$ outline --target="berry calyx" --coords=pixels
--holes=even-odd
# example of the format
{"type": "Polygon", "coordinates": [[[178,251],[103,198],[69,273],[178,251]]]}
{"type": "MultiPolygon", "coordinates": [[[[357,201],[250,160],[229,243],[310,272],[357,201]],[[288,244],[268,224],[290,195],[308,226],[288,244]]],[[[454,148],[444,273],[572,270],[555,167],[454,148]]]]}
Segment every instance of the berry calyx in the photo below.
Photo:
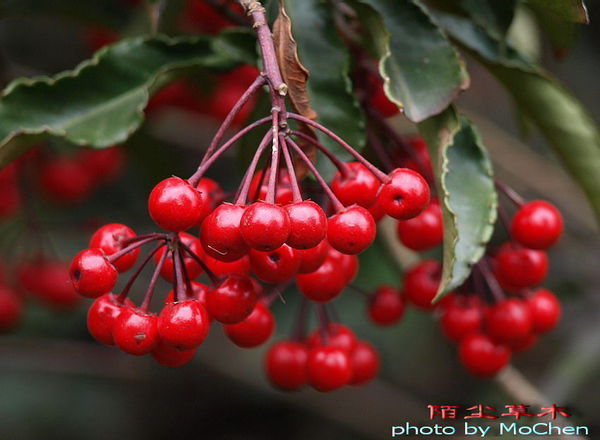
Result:
{"type": "Polygon", "coordinates": [[[159,343],[159,338],[157,328],[157,316],[132,307],[123,307],[118,317],[116,318],[113,329],[113,335],[114,341],[119,348],[125,352],[134,355],[139,356],[147,354],[153,351],[159,343]]]}
{"type": "Polygon", "coordinates": [[[460,344],[459,349],[459,354],[461,361],[467,370],[475,375],[485,377],[493,376],[505,367],[510,360],[511,356],[510,349],[505,345],[495,343],[490,337],[480,333],[473,333],[464,338],[460,344]]]}
{"type": "Polygon", "coordinates": [[[327,236],[329,244],[335,249],[342,253],[355,255],[360,253],[370,246],[374,240],[376,235],[376,225],[370,213],[363,207],[356,205],[350,207],[343,211],[336,214],[328,219],[328,223],[327,236]]]}
{"type": "Polygon", "coordinates": [[[265,362],[266,371],[268,378],[273,385],[283,390],[290,391],[294,391],[303,387],[307,382],[307,365],[308,351],[305,345],[296,342],[288,341],[281,341],[272,346],[268,351],[265,362]]]}
{"type": "Polygon", "coordinates": [[[430,190],[428,185],[424,178],[418,173],[412,170],[405,168],[397,168],[389,174],[390,180],[382,186],[379,192],[378,200],[387,215],[400,220],[406,220],[417,216],[428,204],[430,200],[430,190]]]}
{"type": "Polygon", "coordinates": [[[552,330],[559,322],[562,314],[562,307],[556,295],[547,289],[538,289],[534,294],[527,299],[527,304],[530,311],[533,323],[533,329],[535,332],[542,333],[552,330]]]}
{"type": "Polygon", "coordinates": [[[408,248],[417,251],[424,251],[439,245],[443,239],[443,222],[441,209],[438,200],[432,200],[428,207],[414,218],[407,220],[400,220],[397,225],[397,231],[400,241],[408,248]]]}
{"type": "Polygon", "coordinates": [[[210,326],[210,318],[199,300],[190,299],[165,305],[158,318],[157,329],[161,340],[170,345],[180,350],[190,350],[200,345],[204,340],[208,334],[210,326]]]}
{"type": "MultiPolygon", "coordinates": [[[[116,223],[112,223],[103,226],[94,233],[91,238],[89,244],[89,248],[100,248],[108,255],[113,254],[123,249],[128,244],[127,241],[137,236],[135,232],[129,227],[123,224],[116,223]]],[[[112,262],[118,272],[122,273],[130,269],[136,262],[140,252],[139,248],[136,248],[112,262]]]]}
{"type": "Polygon", "coordinates": [[[278,248],[284,244],[290,235],[290,221],[286,212],[283,208],[273,204],[259,201],[247,207],[241,219],[240,226],[240,232],[245,241],[250,248],[266,252],[274,250],[278,248]]]}
{"type": "Polygon", "coordinates": [[[327,230],[327,219],[322,207],[311,201],[306,200],[301,202],[286,204],[284,208],[288,216],[290,223],[290,233],[285,243],[296,249],[309,249],[319,245],[325,237],[327,230]]]}
{"type": "Polygon", "coordinates": [[[495,341],[507,343],[525,338],[532,331],[532,317],[526,302],[517,298],[509,298],[498,303],[491,308],[487,315],[487,327],[490,335],[495,341]]]}
{"type": "Polygon", "coordinates": [[[81,251],[73,260],[70,267],[70,275],[73,286],[80,295],[90,298],[96,298],[111,291],[115,285],[118,277],[118,273],[115,267],[111,263],[102,249],[94,248],[81,251]]]}
{"type": "Polygon", "coordinates": [[[229,262],[237,260],[245,255],[249,248],[240,231],[240,222],[245,210],[243,206],[227,203],[223,203],[216,208],[204,221],[202,225],[200,238],[206,254],[218,260],[229,262]]]}
{"type": "Polygon", "coordinates": [[[563,227],[563,221],[562,216],[555,206],[543,200],[537,200],[524,204],[520,208],[513,218],[511,225],[511,232],[513,239],[526,247],[534,249],[547,249],[556,243],[559,239],[562,233],[563,227]]]}
{"type": "Polygon", "coordinates": [[[198,224],[203,211],[203,205],[207,202],[202,197],[199,191],[190,185],[190,183],[178,177],[170,177],[160,182],[155,186],[150,194],[148,201],[148,210],[151,217],[158,226],[168,231],[175,232],[184,231],[198,224]]]}
{"type": "Polygon", "coordinates": [[[404,300],[401,294],[393,287],[384,285],[379,287],[374,294],[369,300],[368,309],[368,314],[371,321],[378,325],[387,326],[397,323],[402,317],[406,308],[404,300]]]}
{"type": "Polygon", "coordinates": [[[207,310],[212,317],[218,321],[225,324],[234,324],[242,321],[250,315],[255,307],[258,297],[257,286],[250,277],[237,274],[230,274],[206,294],[206,306],[207,310]]]}
{"type": "Polygon", "coordinates": [[[274,332],[275,324],[275,320],[269,308],[259,301],[250,315],[242,321],[236,324],[225,325],[224,328],[226,334],[231,341],[239,347],[248,348],[256,347],[262,344],[268,340],[274,332]]]}
{"type": "Polygon", "coordinates": [[[333,178],[331,185],[332,190],[339,200],[345,206],[349,206],[355,204],[367,208],[374,204],[381,183],[374,174],[370,171],[360,162],[351,162],[346,164],[346,168],[347,174],[345,175],[338,171],[333,178]]]}
{"type": "Polygon", "coordinates": [[[349,383],[352,376],[352,369],[350,357],[347,351],[336,347],[328,346],[320,346],[309,351],[307,361],[307,371],[308,383],[317,390],[323,392],[331,391],[340,388],[349,383]]]}
{"type": "Polygon", "coordinates": [[[360,385],[368,382],[375,378],[379,372],[380,362],[379,354],[373,345],[365,341],[357,341],[355,346],[350,356],[351,360],[352,374],[350,381],[350,385],[360,385]]]}

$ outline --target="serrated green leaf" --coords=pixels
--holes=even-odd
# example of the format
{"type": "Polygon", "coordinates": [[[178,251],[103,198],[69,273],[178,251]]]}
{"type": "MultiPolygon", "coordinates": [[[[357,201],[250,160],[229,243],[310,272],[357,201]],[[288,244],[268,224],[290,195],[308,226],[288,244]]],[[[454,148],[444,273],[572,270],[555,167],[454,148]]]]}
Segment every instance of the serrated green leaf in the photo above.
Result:
{"type": "Polygon", "coordinates": [[[593,119],[579,101],[574,97],[552,77],[536,65],[526,60],[512,48],[502,50],[499,42],[472,23],[459,17],[447,16],[442,21],[446,25],[453,21],[453,25],[446,28],[451,35],[473,53],[503,84],[523,113],[540,130],[564,165],[586,194],[600,222],[600,133],[593,119]]]}
{"type": "Polygon", "coordinates": [[[526,0],[526,2],[533,7],[538,8],[556,16],[556,17],[566,21],[582,23],[588,23],[589,19],[586,7],[583,0],[526,0]]]}
{"type": "Polygon", "coordinates": [[[468,87],[469,79],[457,52],[440,29],[435,24],[425,8],[417,0],[357,0],[350,3],[355,7],[366,31],[370,33],[380,61],[379,70],[385,82],[385,92],[390,99],[405,110],[406,117],[415,122],[419,122],[444,110],[456,97],[460,91],[468,87]]]}
{"type": "MultiPolygon", "coordinates": [[[[325,2],[318,0],[285,1],[286,10],[292,22],[292,33],[297,43],[299,59],[309,73],[307,85],[311,107],[317,112],[319,122],[335,132],[359,151],[365,146],[366,141],[364,116],[352,91],[352,85],[349,77],[350,57],[348,50],[335,28],[331,9],[325,2]]],[[[348,154],[329,138],[319,134],[320,141],[342,158],[349,158],[348,154]]],[[[319,160],[319,169],[327,179],[335,172],[333,166],[324,160],[319,160]]]]}
{"type": "MultiPolygon", "coordinates": [[[[55,76],[16,80],[7,86],[0,101],[0,168],[25,150],[28,144],[26,136],[38,138],[40,134],[57,136],[75,144],[101,148],[125,141],[129,135],[139,127],[144,118],[143,109],[157,80],[163,75],[180,70],[196,67],[219,69],[232,68],[240,59],[240,52],[223,50],[242,37],[234,32],[229,32],[212,39],[201,37],[181,37],[173,38],[162,36],[128,39],[101,50],[91,59],[83,62],[74,70],[61,73],[55,76]]],[[[245,33],[247,39],[254,39],[249,33],[245,33]]],[[[242,62],[250,56],[244,54],[242,62]]]]}
{"type": "Polygon", "coordinates": [[[499,38],[503,38],[506,34],[513,20],[515,13],[517,4],[517,0],[504,0],[500,1],[490,0],[460,0],[460,4],[463,9],[475,22],[484,27],[491,33],[499,38]]]}
{"type": "Polygon", "coordinates": [[[486,246],[492,234],[497,211],[497,195],[495,189],[492,166],[477,130],[466,118],[459,115],[451,106],[446,111],[419,124],[419,130],[426,140],[431,155],[434,159],[434,171],[444,219],[443,268],[442,278],[435,301],[439,300],[447,293],[461,285],[470,274],[472,266],[484,255],[486,246]]]}
{"type": "Polygon", "coordinates": [[[549,39],[554,51],[556,58],[563,58],[577,41],[579,34],[579,24],[571,21],[566,21],[555,15],[547,11],[542,7],[535,5],[531,5],[531,8],[536,17],[540,27],[549,39]]]}

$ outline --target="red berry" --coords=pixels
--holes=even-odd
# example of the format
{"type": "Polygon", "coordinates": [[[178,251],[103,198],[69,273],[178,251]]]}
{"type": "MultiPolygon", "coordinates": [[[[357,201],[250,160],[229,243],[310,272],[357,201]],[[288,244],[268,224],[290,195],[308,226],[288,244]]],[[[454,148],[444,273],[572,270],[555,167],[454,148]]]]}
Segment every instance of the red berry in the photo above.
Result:
{"type": "Polygon", "coordinates": [[[95,52],[106,46],[110,45],[116,42],[120,39],[120,35],[116,32],[103,26],[97,25],[88,25],[85,29],[84,40],[90,52],[95,52]]]}
{"type": "MultiPolygon", "coordinates": [[[[284,169],[280,169],[278,172],[278,176],[276,188],[275,203],[283,206],[293,202],[293,196],[289,173],[284,169]]],[[[251,201],[260,200],[265,201],[268,187],[268,177],[270,173],[270,168],[266,168],[259,171],[254,175],[250,185],[249,193],[249,197],[251,201]]]]}
{"type": "Polygon", "coordinates": [[[397,227],[397,231],[400,241],[408,248],[417,251],[424,251],[432,248],[440,244],[443,239],[443,224],[441,208],[437,200],[433,200],[426,209],[414,218],[407,220],[399,220],[397,227]]]}
{"type": "Polygon", "coordinates": [[[11,330],[18,324],[21,318],[23,309],[23,302],[20,296],[15,292],[5,286],[0,286],[0,332],[3,332],[11,330]]]}
{"type": "MultiPolygon", "coordinates": [[[[237,103],[242,95],[245,91],[246,87],[242,85],[234,83],[222,83],[218,85],[208,101],[207,105],[209,114],[214,117],[217,121],[221,121],[225,119],[233,106],[237,103]]],[[[254,99],[251,99],[233,119],[233,124],[238,125],[243,124],[250,114],[252,110],[254,99]]]]}
{"type": "Polygon", "coordinates": [[[257,286],[250,277],[237,274],[230,274],[211,290],[207,293],[206,302],[207,310],[212,317],[218,321],[225,324],[234,324],[242,321],[250,315],[256,305],[259,294],[257,291],[257,286]]]}
{"type": "Polygon", "coordinates": [[[159,340],[158,345],[152,350],[151,355],[156,362],[164,366],[171,367],[179,367],[190,363],[193,359],[196,353],[196,348],[185,350],[180,350],[164,342],[159,340]]]}
{"type": "Polygon", "coordinates": [[[69,266],[63,262],[48,260],[42,260],[36,265],[34,276],[36,276],[35,290],[29,291],[50,306],[60,310],[73,308],[80,304],[82,298],[75,290],[70,278],[69,266]]]}
{"type": "Polygon", "coordinates": [[[289,246],[284,244],[278,249],[268,252],[261,252],[254,249],[250,251],[249,256],[251,268],[256,277],[265,282],[272,283],[281,283],[290,280],[297,272],[300,265],[300,260],[296,255],[296,251],[289,246]]]}
{"type": "Polygon", "coordinates": [[[397,323],[402,317],[406,308],[404,300],[401,294],[394,288],[390,286],[381,286],[376,291],[374,295],[370,298],[368,308],[368,314],[372,322],[382,326],[387,326],[397,323]]]}
{"type": "Polygon", "coordinates": [[[369,247],[375,239],[376,233],[376,225],[371,215],[365,208],[356,205],[350,207],[345,210],[340,212],[329,218],[328,223],[327,238],[330,245],[335,249],[342,253],[355,255],[360,253],[369,247]]]}
{"type": "Polygon", "coordinates": [[[509,343],[510,349],[514,352],[522,352],[528,350],[534,346],[538,339],[537,334],[533,333],[528,333],[524,338],[512,341],[509,343]]]}
{"type": "Polygon", "coordinates": [[[548,271],[548,258],[545,252],[521,247],[510,243],[507,243],[500,248],[495,258],[496,264],[496,277],[504,283],[517,288],[531,287],[540,283],[546,278],[548,271]]]}
{"type": "Polygon", "coordinates": [[[366,383],[370,381],[376,377],[379,371],[380,363],[379,355],[376,349],[369,343],[365,341],[357,341],[356,345],[350,356],[351,358],[352,376],[350,382],[351,385],[358,385],[366,383]]]}
{"type": "Polygon", "coordinates": [[[77,158],[81,164],[89,174],[94,182],[109,182],[117,178],[124,168],[125,162],[125,156],[122,148],[118,146],[102,149],[83,149],[77,158]]]}
{"type": "Polygon", "coordinates": [[[563,220],[561,214],[555,206],[545,201],[537,200],[522,205],[512,220],[511,229],[512,237],[523,246],[534,249],[547,249],[556,243],[559,239],[562,233],[563,227],[563,220]]]}
{"type": "Polygon", "coordinates": [[[219,260],[229,262],[237,260],[244,256],[249,249],[240,231],[240,222],[244,213],[245,207],[228,203],[224,203],[219,206],[204,220],[201,230],[201,240],[206,254],[211,256],[219,260]]]}
{"type": "Polygon", "coordinates": [[[102,250],[97,248],[92,248],[81,251],[73,260],[70,267],[70,272],[71,280],[76,291],[83,296],[91,298],[96,298],[111,291],[115,285],[118,277],[118,272],[102,250]]]}
{"type": "Polygon", "coordinates": [[[340,388],[348,383],[352,377],[352,367],[350,357],[346,351],[336,347],[326,346],[322,346],[309,351],[307,361],[307,375],[309,384],[318,391],[325,392],[334,390],[340,388]]]}
{"type": "Polygon", "coordinates": [[[210,326],[209,316],[200,302],[192,299],[181,301],[165,305],[158,318],[157,329],[161,340],[170,345],[180,350],[190,350],[200,345],[204,340],[208,334],[210,326]]]}
{"type": "Polygon", "coordinates": [[[355,204],[367,208],[374,204],[376,199],[377,193],[381,185],[381,183],[374,174],[370,171],[360,162],[351,162],[347,164],[347,174],[345,177],[339,170],[335,175],[331,184],[331,189],[343,205],[348,206],[355,204]]]}
{"type": "Polygon", "coordinates": [[[349,353],[353,351],[356,345],[357,341],[356,337],[353,331],[348,327],[339,323],[331,322],[328,326],[326,330],[320,329],[315,330],[309,337],[307,341],[307,345],[310,350],[321,346],[327,346],[339,348],[349,353]]]}
{"type": "Polygon", "coordinates": [[[379,198],[376,198],[375,202],[370,206],[367,208],[376,223],[378,223],[386,214],[386,213],[379,200],[379,198]]]}
{"type": "Polygon", "coordinates": [[[182,79],[171,83],[161,89],[154,94],[146,106],[145,113],[151,115],[168,108],[178,108],[193,113],[201,114],[206,112],[206,98],[203,93],[195,83],[186,79],[182,79]]]}
{"type": "Polygon", "coordinates": [[[315,247],[308,249],[296,249],[296,255],[300,262],[298,273],[309,273],[317,270],[325,260],[328,254],[330,247],[326,239],[324,239],[315,247]]]}
{"type": "MultiPolygon", "coordinates": [[[[125,225],[117,223],[112,223],[103,226],[94,233],[91,238],[89,244],[89,248],[100,248],[108,255],[114,254],[128,245],[127,240],[134,238],[136,234],[132,229],[125,225]]],[[[114,261],[113,264],[119,272],[124,272],[130,269],[135,263],[139,255],[140,249],[136,248],[114,261]]]]}
{"type": "Polygon", "coordinates": [[[374,75],[369,78],[369,99],[370,105],[376,109],[383,117],[392,117],[400,112],[398,105],[391,101],[387,96],[384,89],[384,84],[382,79],[374,75]]]}
{"type": "Polygon", "coordinates": [[[248,256],[244,256],[236,260],[229,262],[224,262],[205,254],[203,260],[206,266],[218,277],[234,273],[245,275],[250,275],[250,261],[248,256]]]}
{"type": "Polygon", "coordinates": [[[88,311],[87,318],[87,324],[90,334],[99,342],[106,345],[115,345],[113,334],[115,323],[122,310],[124,305],[118,301],[118,296],[111,293],[108,293],[101,296],[94,301],[88,311]]]}
{"type": "Polygon", "coordinates": [[[322,208],[314,202],[306,200],[301,202],[286,204],[284,208],[288,216],[290,223],[290,234],[285,242],[293,248],[300,249],[308,249],[313,248],[319,244],[325,237],[327,230],[327,218],[322,208]]]}
{"type": "Polygon", "coordinates": [[[58,203],[70,204],[81,202],[86,199],[93,189],[93,182],[92,177],[77,159],[68,157],[61,157],[52,160],[44,164],[40,171],[40,182],[43,190],[49,198],[58,203]]]}
{"type": "MultiPolygon", "coordinates": [[[[175,277],[175,267],[172,253],[166,245],[157,251],[153,258],[157,265],[165,252],[169,252],[164,262],[160,273],[162,277],[168,281],[172,282],[175,277]]],[[[202,272],[202,268],[196,260],[191,256],[185,250],[181,249],[183,260],[183,264],[190,280],[196,279],[202,272]]],[[[203,248],[199,239],[188,233],[182,232],[178,234],[182,243],[188,247],[198,256],[202,258],[203,256],[203,248]]]]}
{"type": "Polygon", "coordinates": [[[248,348],[259,346],[268,340],[274,332],[275,324],[275,320],[270,310],[263,303],[258,302],[250,315],[242,321],[236,324],[223,325],[226,334],[231,341],[239,347],[248,348]]]}
{"type": "Polygon", "coordinates": [[[286,212],[283,208],[276,205],[258,201],[247,207],[240,221],[240,232],[246,242],[250,248],[262,251],[272,251],[282,246],[290,235],[290,221],[286,212]]]}
{"type": "Polygon", "coordinates": [[[303,345],[295,342],[287,341],[282,341],[272,346],[267,353],[265,364],[267,375],[271,383],[278,388],[289,391],[297,390],[304,386],[307,382],[307,374],[306,370],[307,358],[307,348],[303,345]]]}
{"type": "Polygon", "coordinates": [[[428,204],[430,200],[430,192],[428,184],[420,174],[412,170],[405,168],[397,168],[391,172],[389,176],[391,180],[383,185],[378,196],[379,202],[387,215],[397,219],[406,220],[417,216],[428,204]]]}
{"type": "Polygon", "coordinates": [[[407,271],[404,278],[404,288],[406,299],[419,308],[427,310],[432,310],[438,305],[431,302],[436,295],[441,278],[441,266],[439,262],[435,260],[424,260],[407,271]]]}
{"type": "Polygon", "coordinates": [[[433,176],[433,169],[428,149],[424,139],[420,136],[410,136],[405,141],[413,150],[414,156],[407,158],[402,161],[402,166],[413,170],[427,176],[433,176]]]}
{"type": "Polygon", "coordinates": [[[204,202],[202,206],[202,213],[200,216],[199,224],[215,209],[217,205],[223,201],[224,195],[222,188],[218,183],[211,179],[204,177],[200,179],[200,180],[196,188],[200,193],[203,198],[204,202]]]}
{"type": "Polygon", "coordinates": [[[456,295],[452,301],[448,301],[442,308],[442,314],[440,320],[443,333],[452,341],[459,342],[467,335],[481,331],[484,317],[484,305],[478,297],[472,295],[468,296],[456,295]]]}
{"type": "Polygon", "coordinates": [[[14,164],[11,164],[0,171],[0,218],[9,218],[17,212],[21,205],[21,196],[18,185],[16,168],[14,164]]]}
{"type": "Polygon", "coordinates": [[[475,375],[485,377],[493,376],[505,367],[509,363],[511,356],[510,350],[507,346],[493,342],[491,338],[485,335],[478,333],[473,333],[464,338],[461,342],[459,348],[459,353],[461,361],[467,370],[475,375]]]}
{"type": "Polygon", "coordinates": [[[342,276],[347,285],[354,280],[358,272],[359,268],[359,261],[357,255],[352,255],[344,254],[330,247],[328,254],[328,258],[335,262],[336,265],[338,265],[342,276]]]}
{"type": "Polygon", "coordinates": [[[507,343],[511,341],[523,339],[532,331],[532,317],[526,302],[517,298],[509,298],[498,303],[490,309],[487,318],[487,323],[489,334],[495,341],[507,343]]]}
{"type": "Polygon", "coordinates": [[[127,353],[138,356],[147,354],[154,350],[158,344],[159,340],[157,329],[157,323],[158,319],[156,315],[137,309],[130,307],[123,307],[118,317],[116,318],[113,329],[113,337],[116,344],[120,349],[127,353]]]}
{"type": "Polygon", "coordinates": [[[532,296],[528,298],[527,302],[533,322],[533,329],[535,332],[542,333],[550,331],[556,326],[560,319],[562,314],[562,308],[560,302],[554,293],[546,289],[538,289],[532,296]]]}
{"type": "Polygon", "coordinates": [[[302,294],[307,298],[317,302],[327,302],[338,296],[343,290],[347,283],[346,276],[341,269],[339,262],[331,258],[327,258],[317,270],[313,272],[305,274],[297,274],[296,279],[297,285],[302,294]]]}
{"type": "Polygon", "coordinates": [[[204,204],[208,202],[203,199],[199,191],[192,187],[190,183],[178,177],[170,177],[158,183],[153,189],[148,200],[148,207],[149,213],[154,222],[160,227],[168,231],[174,232],[178,232],[186,230],[199,223],[200,217],[202,215],[204,204]]]}

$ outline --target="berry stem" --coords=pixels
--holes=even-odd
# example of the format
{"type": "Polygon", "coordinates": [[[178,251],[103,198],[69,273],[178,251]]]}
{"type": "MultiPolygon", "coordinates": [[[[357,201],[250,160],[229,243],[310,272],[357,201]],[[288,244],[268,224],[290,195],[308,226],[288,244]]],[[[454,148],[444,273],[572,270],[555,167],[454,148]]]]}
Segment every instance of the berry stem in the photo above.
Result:
{"type": "MultiPolygon", "coordinates": [[[[194,297],[193,296],[193,290],[187,267],[183,263],[182,268],[187,296],[190,298],[194,297]]],[[[183,253],[180,246],[178,248],[178,253],[179,257],[182,262],[184,261],[183,253]]]]}
{"type": "Polygon", "coordinates": [[[266,83],[266,79],[262,75],[257,77],[254,81],[242,95],[235,105],[232,108],[220,126],[217,132],[214,136],[205,153],[201,163],[202,164],[207,161],[214,152],[222,140],[223,137],[235,118],[244,106],[255,93],[266,83]]]}
{"type": "Polygon", "coordinates": [[[279,173],[279,158],[280,154],[279,145],[279,129],[278,125],[280,108],[276,107],[273,107],[272,112],[272,142],[271,161],[271,165],[266,197],[266,202],[272,204],[275,202],[275,193],[278,171],[279,173]]]}
{"type": "Polygon", "coordinates": [[[287,113],[287,116],[291,118],[305,123],[319,130],[330,137],[346,150],[368,169],[383,183],[387,183],[389,180],[389,176],[381,171],[367,160],[346,142],[333,132],[327,128],[316,122],[299,114],[291,113],[287,113]]]}
{"type": "Polygon", "coordinates": [[[108,256],[107,258],[109,262],[113,263],[121,257],[126,254],[137,248],[142,246],[150,242],[158,240],[164,240],[164,237],[151,236],[147,238],[141,239],[137,241],[115,253],[108,256]]]}
{"type": "Polygon", "coordinates": [[[179,244],[183,250],[187,253],[200,265],[211,281],[213,283],[218,283],[219,279],[208,267],[193,250],[184,243],[179,241],[179,244]]]}
{"type": "Polygon", "coordinates": [[[350,169],[347,164],[342,161],[316,139],[300,131],[293,130],[291,134],[307,141],[321,151],[334,165],[340,172],[343,177],[347,177],[350,173],[350,169]]]}
{"type": "Polygon", "coordinates": [[[319,321],[319,331],[321,336],[322,344],[325,346],[329,344],[329,326],[330,320],[324,305],[320,303],[317,307],[317,313],[319,321]]]}
{"type": "Polygon", "coordinates": [[[373,150],[381,163],[388,172],[394,168],[392,159],[388,152],[379,138],[375,134],[372,130],[367,130],[367,140],[368,144],[373,150]]]}
{"type": "Polygon", "coordinates": [[[147,239],[148,238],[154,238],[158,239],[161,238],[166,239],[167,235],[163,233],[153,233],[149,234],[139,235],[122,241],[123,245],[127,246],[138,241],[147,239]]]}
{"type": "Polygon", "coordinates": [[[183,264],[180,251],[180,241],[177,235],[178,234],[174,234],[173,245],[172,257],[174,262],[175,276],[176,284],[175,297],[176,301],[183,301],[185,294],[185,289],[183,271],[183,264]]]}
{"type": "Polygon", "coordinates": [[[374,296],[375,295],[355,285],[351,284],[350,284],[346,286],[356,292],[362,295],[366,298],[368,299],[372,299],[374,296]]]}
{"type": "Polygon", "coordinates": [[[299,157],[304,161],[306,165],[322,187],[328,197],[331,201],[336,212],[344,210],[344,206],[335,195],[318,171],[314,165],[306,155],[296,143],[292,139],[288,137],[287,141],[291,147],[295,150],[299,157]]]}
{"type": "Polygon", "coordinates": [[[161,256],[160,260],[156,266],[144,298],[143,302],[139,308],[144,312],[148,313],[151,303],[152,299],[160,273],[165,262],[169,252],[165,251],[161,256]]]}
{"type": "Polygon", "coordinates": [[[204,174],[216,161],[219,157],[241,138],[255,128],[268,122],[273,118],[271,116],[267,116],[248,125],[233,136],[210,156],[210,158],[205,161],[203,160],[197,170],[188,180],[191,185],[195,187],[198,183],[204,174]]]}
{"type": "Polygon", "coordinates": [[[503,290],[494,276],[488,264],[486,257],[483,257],[480,261],[475,267],[480,271],[493,296],[495,301],[498,302],[502,301],[505,297],[503,290]]]}
{"type": "MultiPolygon", "coordinates": [[[[272,138],[272,131],[268,131],[262,139],[248,168],[242,182],[241,189],[234,203],[237,205],[244,205],[246,204],[252,180],[254,176],[259,160],[272,138]]],[[[260,195],[260,189],[263,182],[259,182],[258,190],[260,195]]],[[[263,171],[263,178],[264,176],[264,169],[263,171]]]]}
{"type": "Polygon", "coordinates": [[[291,338],[293,340],[300,343],[304,342],[306,335],[306,331],[308,312],[310,303],[306,297],[302,297],[300,305],[294,326],[292,331],[291,338]]]}
{"type": "Polygon", "coordinates": [[[521,207],[525,202],[524,198],[519,195],[516,191],[507,185],[500,181],[496,179],[495,184],[496,188],[499,190],[510,200],[518,207],[521,207]]]}
{"type": "Polygon", "coordinates": [[[148,254],[136,270],[131,276],[127,283],[117,298],[117,301],[121,304],[123,304],[129,293],[133,285],[141,273],[144,268],[152,258],[165,244],[161,243],[148,254]]]}
{"type": "Polygon", "coordinates": [[[291,185],[293,197],[293,203],[298,203],[302,201],[302,195],[297,178],[292,158],[287,144],[284,135],[280,134],[279,139],[289,177],[291,185]]]}

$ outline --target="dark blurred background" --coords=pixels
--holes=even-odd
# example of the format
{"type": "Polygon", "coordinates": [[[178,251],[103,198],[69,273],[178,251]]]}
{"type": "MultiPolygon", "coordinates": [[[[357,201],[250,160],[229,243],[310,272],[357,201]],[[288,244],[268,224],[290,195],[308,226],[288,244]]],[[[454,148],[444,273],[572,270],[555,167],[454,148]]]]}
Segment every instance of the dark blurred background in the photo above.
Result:
{"type": "MultiPolygon", "coordinates": [[[[16,331],[0,337],[0,439],[152,439],[167,438],[264,439],[387,439],[392,424],[428,422],[427,404],[489,404],[498,408],[510,403],[523,403],[506,390],[506,381],[474,379],[460,367],[454,347],[444,339],[431,315],[410,309],[400,325],[389,329],[377,329],[365,319],[363,298],[350,291],[337,301],[342,321],[352,326],[360,337],[371,341],[382,353],[382,371],[379,379],[366,387],[346,389],[326,395],[314,391],[286,394],[270,389],[262,370],[264,348],[243,351],[231,345],[216,327],[192,364],[175,370],[157,366],[151,359],[131,357],[93,342],[85,326],[85,305],[74,313],[56,313],[31,301],[23,324],[16,331]]],[[[591,212],[579,190],[544,147],[544,143],[535,133],[523,139],[511,102],[499,85],[470,59],[471,88],[460,98],[459,105],[478,125],[494,159],[498,175],[528,197],[543,197],[557,204],[565,213],[567,229],[564,239],[551,252],[551,275],[546,286],[558,293],[566,306],[562,324],[527,353],[515,356],[514,366],[552,402],[575,409],[574,423],[589,425],[592,432],[599,432],[600,358],[600,242],[591,212]]],[[[59,256],[67,260],[84,247],[94,225],[104,221],[130,222],[138,231],[151,230],[144,200],[154,181],[172,174],[189,175],[211,133],[215,132],[216,122],[174,110],[149,123],[127,143],[128,171],[117,183],[100,191],[78,209],[44,210],[45,223],[59,256]]],[[[16,77],[49,74],[71,68],[90,55],[85,36],[89,19],[76,15],[76,6],[58,7],[62,2],[4,1],[0,26],[0,51],[4,82],[16,77]]],[[[597,122],[600,115],[600,90],[598,86],[600,27],[596,21],[600,8],[596,2],[589,2],[591,25],[581,27],[578,40],[564,60],[556,60],[547,44],[523,16],[515,33],[588,108],[597,122]]],[[[389,256],[391,251],[381,242],[361,256],[361,271],[357,284],[369,290],[384,282],[399,285],[401,270],[389,256]]],[[[295,294],[287,293],[286,304],[277,302],[278,334],[282,338],[292,327],[295,294]]],[[[237,181],[230,173],[238,168],[232,155],[211,173],[233,189],[237,181]]],[[[115,14],[113,25],[134,34],[144,29],[144,19],[115,14]]],[[[399,119],[400,130],[415,131],[399,119]]]]}

